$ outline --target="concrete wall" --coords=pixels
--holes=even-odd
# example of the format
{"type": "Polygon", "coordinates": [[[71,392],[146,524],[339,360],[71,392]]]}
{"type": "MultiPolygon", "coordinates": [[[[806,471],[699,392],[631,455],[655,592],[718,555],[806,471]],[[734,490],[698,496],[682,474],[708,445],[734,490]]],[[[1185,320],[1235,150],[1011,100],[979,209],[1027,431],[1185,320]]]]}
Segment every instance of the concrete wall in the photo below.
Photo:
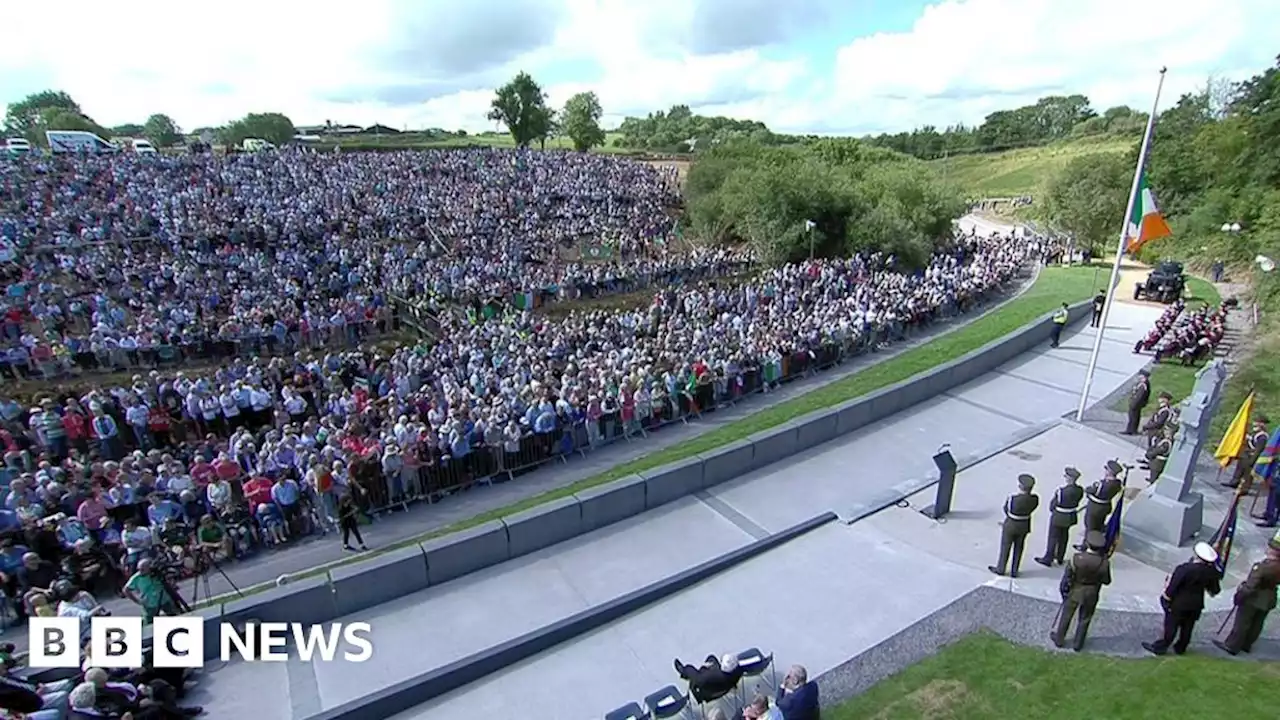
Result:
{"type": "MultiPolygon", "coordinates": [[[[890,416],[979,377],[1047,340],[1051,323],[1046,317],[983,347],[908,380],[828,409],[820,410],[706,453],[618,480],[454,534],[424,542],[243,599],[227,602],[222,608],[230,620],[275,620],[318,623],[365,610],[374,606],[544,548],[638,514],[776,462],[890,416]]],[[[1070,308],[1071,323],[1089,317],[1088,302],[1070,308]]]]}

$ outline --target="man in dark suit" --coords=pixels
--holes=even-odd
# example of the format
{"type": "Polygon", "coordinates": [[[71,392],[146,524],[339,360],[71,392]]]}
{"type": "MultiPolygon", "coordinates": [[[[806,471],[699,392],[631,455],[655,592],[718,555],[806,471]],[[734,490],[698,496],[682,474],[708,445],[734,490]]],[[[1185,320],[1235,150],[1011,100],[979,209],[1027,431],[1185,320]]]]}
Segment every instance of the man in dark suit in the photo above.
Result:
{"type": "Polygon", "coordinates": [[[1171,646],[1176,655],[1184,654],[1189,644],[1194,627],[1203,610],[1205,595],[1216,596],[1221,590],[1221,574],[1216,566],[1218,555],[1212,546],[1201,541],[1195,545],[1193,559],[1176,567],[1168,582],[1161,597],[1161,603],[1164,610],[1164,625],[1162,637],[1154,642],[1143,642],[1141,647],[1156,655],[1164,655],[1171,646]]]}
{"type": "Polygon", "coordinates": [[[1045,553],[1042,557],[1034,559],[1040,564],[1050,568],[1055,563],[1061,566],[1064,562],[1066,550],[1068,546],[1070,529],[1077,523],[1079,510],[1085,494],[1083,488],[1077,484],[1081,474],[1075,467],[1065,467],[1064,472],[1064,484],[1051,496],[1050,505],[1051,516],[1045,553]]]}
{"type": "Polygon", "coordinates": [[[1003,507],[1004,519],[1002,523],[1002,529],[998,561],[996,565],[989,566],[989,570],[996,575],[1005,575],[1009,566],[1009,577],[1018,577],[1026,537],[1030,533],[1032,516],[1039,504],[1039,497],[1032,493],[1035,483],[1035,478],[1028,474],[1021,474],[1018,478],[1019,492],[1008,497],[1003,507]]]}
{"type": "Polygon", "coordinates": [[[702,666],[697,668],[683,663],[677,658],[674,663],[675,668],[680,677],[688,682],[691,694],[700,703],[713,701],[735,689],[742,676],[742,670],[738,665],[736,657],[731,654],[727,654],[719,660],[713,655],[708,655],[702,666]]]}
{"type": "MultiPolygon", "coordinates": [[[[1254,418],[1252,426],[1241,455],[1237,458],[1235,470],[1231,479],[1222,483],[1225,487],[1236,488],[1240,487],[1241,483],[1251,481],[1253,468],[1268,443],[1269,435],[1267,429],[1268,419],[1262,415],[1254,418]]],[[[1246,485],[1246,493],[1248,489],[1246,485]]]]}
{"type": "Polygon", "coordinates": [[[1106,302],[1106,294],[1100,289],[1093,299],[1091,308],[1092,310],[1091,327],[1095,328],[1099,327],[1105,306],[1106,302]]]}
{"type": "Polygon", "coordinates": [[[808,680],[806,668],[796,665],[791,667],[778,691],[775,704],[785,720],[819,720],[819,691],[816,683],[808,680]]]}
{"type": "Polygon", "coordinates": [[[1150,387],[1149,372],[1146,368],[1139,371],[1138,381],[1130,391],[1127,413],[1127,423],[1123,435],[1137,435],[1142,413],[1150,399],[1150,387]]]}

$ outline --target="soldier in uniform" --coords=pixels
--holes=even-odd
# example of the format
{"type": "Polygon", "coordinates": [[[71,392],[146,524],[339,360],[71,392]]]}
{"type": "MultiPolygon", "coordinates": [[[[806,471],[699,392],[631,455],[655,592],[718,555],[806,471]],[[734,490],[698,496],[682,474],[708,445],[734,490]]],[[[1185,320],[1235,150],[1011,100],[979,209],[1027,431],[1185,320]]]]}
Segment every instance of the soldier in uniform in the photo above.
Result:
{"type": "Polygon", "coordinates": [[[1126,429],[1122,434],[1129,435],[1136,435],[1138,431],[1142,412],[1149,403],[1150,395],[1150,388],[1149,371],[1145,369],[1139,371],[1139,379],[1130,392],[1128,405],[1126,429]]]}
{"type": "Polygon", "coordinates": [[[1176,655],[1184,654],[1190,641],[1194,627],[1203,610],[1205,594],[1216,596],[1221,590],[1221,574],[1216,566],[1218,555],[1212,546],[1200,541],[1194,548],[1194,557],[1189,561],[1178,566],[1171,575],[1161,596],[1161,604],[1164,611],[1163,636],[1155,642],[1143,642],[1141,647],[1156,655],[1164,655],[1171,646],[1176,655]]]}
{"type": "Polygon", "coordinates": [[[1077,484],[1081,474],[1075,467],[1065,467],[1064,472],[1064,483],[1051,498],[1049,506],[1051,513],[1046,550],[1043,556],[1034,560],[1040,564],[1050,568],[1054,562],[1062,566],[1069,541],[1070,528],[1077,523],[1079,510],[1084,497],[1084,489],[1077,484]]]}
{"type": "Polygon", "coordinates": [[[1154,444],[1159,438],[1172,413],[1172,396],[1166,391],[1161,391],[1158,396],[1158,407],[1142,429],[1148,440],[1148,446],[1154,444]]]}
{"type": "Polygon", "coordinates": [[[1254,420],[1243,451],[1236,461],[1236,467],[1231,479],[1222,484],[1227,487],[1239,488],[1242,482],[1245,483],[1245,492],[1247,492],[1252,476],[1252,470],[1269,441],[1269,434],[1267,430],[1268,419],[1263,416],[1257,416],[1254,420]]]}
{"type": "Polygon", "coordinates": [[[1164,427],[1161,437],[1145,452],[1145,460],[1149,473],[1148,482],[1153,483],[1158,479],[1167,463],[1168,457],[1171,451],[1173,437],[1176,433],[1177,425],[1168,422],[1164,427]]]}
{"type": "Polygon", "coordinates": [[[1099,598],[1101,586],[1111,584],[1111,570],[1108,556],[1104,554],[1106,539],[1104,533],[1093,531],[1086,535],[1087,550],[1076,553],[1066,565],[1060,584],[1060,590],[1063,600],[1057,626],[1050,637],[1057,648],[1063,647],[1073,619],[1079,613],[1072,649],[1079,653],[1083,648],[1099,598]]]}
{"type": "MultiPolygon", "coordinates": [[[[1087,501],[1084,517],[1084,528],[1086,535],[1090,531],[1104,532],[1114,499],[1124,489],[1119,477],[1125,468],[1115,460],[1109,460],[1104,467],[1104,477],[1089,486],[1085,493],[1087,501]]],[[[1083,551],[1087,546],[1084,542],[1076,548],[1083,551]]]]}
{"type": "Polygon", "coordinates": [[[1016,578],[1019,574],[1019,570],[1026,537],[1030,533],[1032,516],[1039,504],[1039,497],[1032,493],[1036,479],[1028,474],[1020,474],[1018,478],[1019,492],[1008,497],[1003,507],[1004,517],[1002,524],[1001,542],[998,563],[989,567],[990,571],[997,575],[1005,575],[1008,566],[1010,576],[1016,578]],[[1008,565],[1011,558],[1012,564],[1008,565]]]}
{"type": "Polygon", "coordinates": [[[1237,589],[1234,596],[1235,612],[1232,630],[1225,641],[1214,639],[1213,644],[1233,656],[1241,652],[1248,653],[1262,632],[1267,615],[1277,606],[1277,588],[1280,584],[1280,541],[1271,539],[1266,558],[1253,566],[1247,578],[1237,589]]]}
{"type": "Polygon", "coordinates": [[[1093,299],[1091,305],[1092,314],[1091,321],[1091,327],[1096,329],[1100,325],[1106,302],[1106,293],[1100,289],[1093,299]]]}

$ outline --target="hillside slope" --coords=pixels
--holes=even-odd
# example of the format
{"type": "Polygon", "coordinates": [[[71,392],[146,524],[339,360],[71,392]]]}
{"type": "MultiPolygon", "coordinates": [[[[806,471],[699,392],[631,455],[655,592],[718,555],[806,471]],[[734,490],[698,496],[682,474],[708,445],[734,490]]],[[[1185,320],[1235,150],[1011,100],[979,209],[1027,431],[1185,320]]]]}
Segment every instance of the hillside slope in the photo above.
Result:
{"type": "Polygon", "coordinates": [[[1134,140],[1103,136],[1086,138],[1043,146],[1018,149],[998,153],[965,155],[929,161],[941,175],[972,198],[1010,197],[1029,195],[1034,197],[1043,195],[1043,188],[1056,171],[1076,157],[1100,153],[1123,153],[1133,148],[1134,140]]]}

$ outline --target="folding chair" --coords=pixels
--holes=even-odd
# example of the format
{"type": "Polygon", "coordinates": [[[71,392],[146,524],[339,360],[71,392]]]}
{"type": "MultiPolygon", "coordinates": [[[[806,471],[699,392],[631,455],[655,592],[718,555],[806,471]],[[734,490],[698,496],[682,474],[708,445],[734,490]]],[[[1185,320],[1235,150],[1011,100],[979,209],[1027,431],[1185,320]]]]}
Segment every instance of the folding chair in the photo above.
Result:
{"type": "Polygon", "coordinates": [[[642,710],[638,704],[634,702],[629,703],[612,711],[605,715],[605,720],[648,720],[648,715],[642,710]]]}
{"type": "Polygon", "coordinates": [[[741,652],[737,656],[739,668],[743,671],[739,689],[743,697],[743,705],[747,702],[752,694],[747,690],[748,678],[754,678],[761,679],[766,670],[771,671],[771,683],[765,692],[766,695],[770,695],[777,690],[778,686],[776,675],[776,668],[773,664],[773,654],[765,655],[757,648],[750,648],[741,652]]]}
{"type": "Polygon", "coordinates": [[[681,694],[675,686],[669,685],[645,697],[644,704],[651,718],[658,720],[681,717],[689,706],[689,698],[687,694],[681,694]]]}

